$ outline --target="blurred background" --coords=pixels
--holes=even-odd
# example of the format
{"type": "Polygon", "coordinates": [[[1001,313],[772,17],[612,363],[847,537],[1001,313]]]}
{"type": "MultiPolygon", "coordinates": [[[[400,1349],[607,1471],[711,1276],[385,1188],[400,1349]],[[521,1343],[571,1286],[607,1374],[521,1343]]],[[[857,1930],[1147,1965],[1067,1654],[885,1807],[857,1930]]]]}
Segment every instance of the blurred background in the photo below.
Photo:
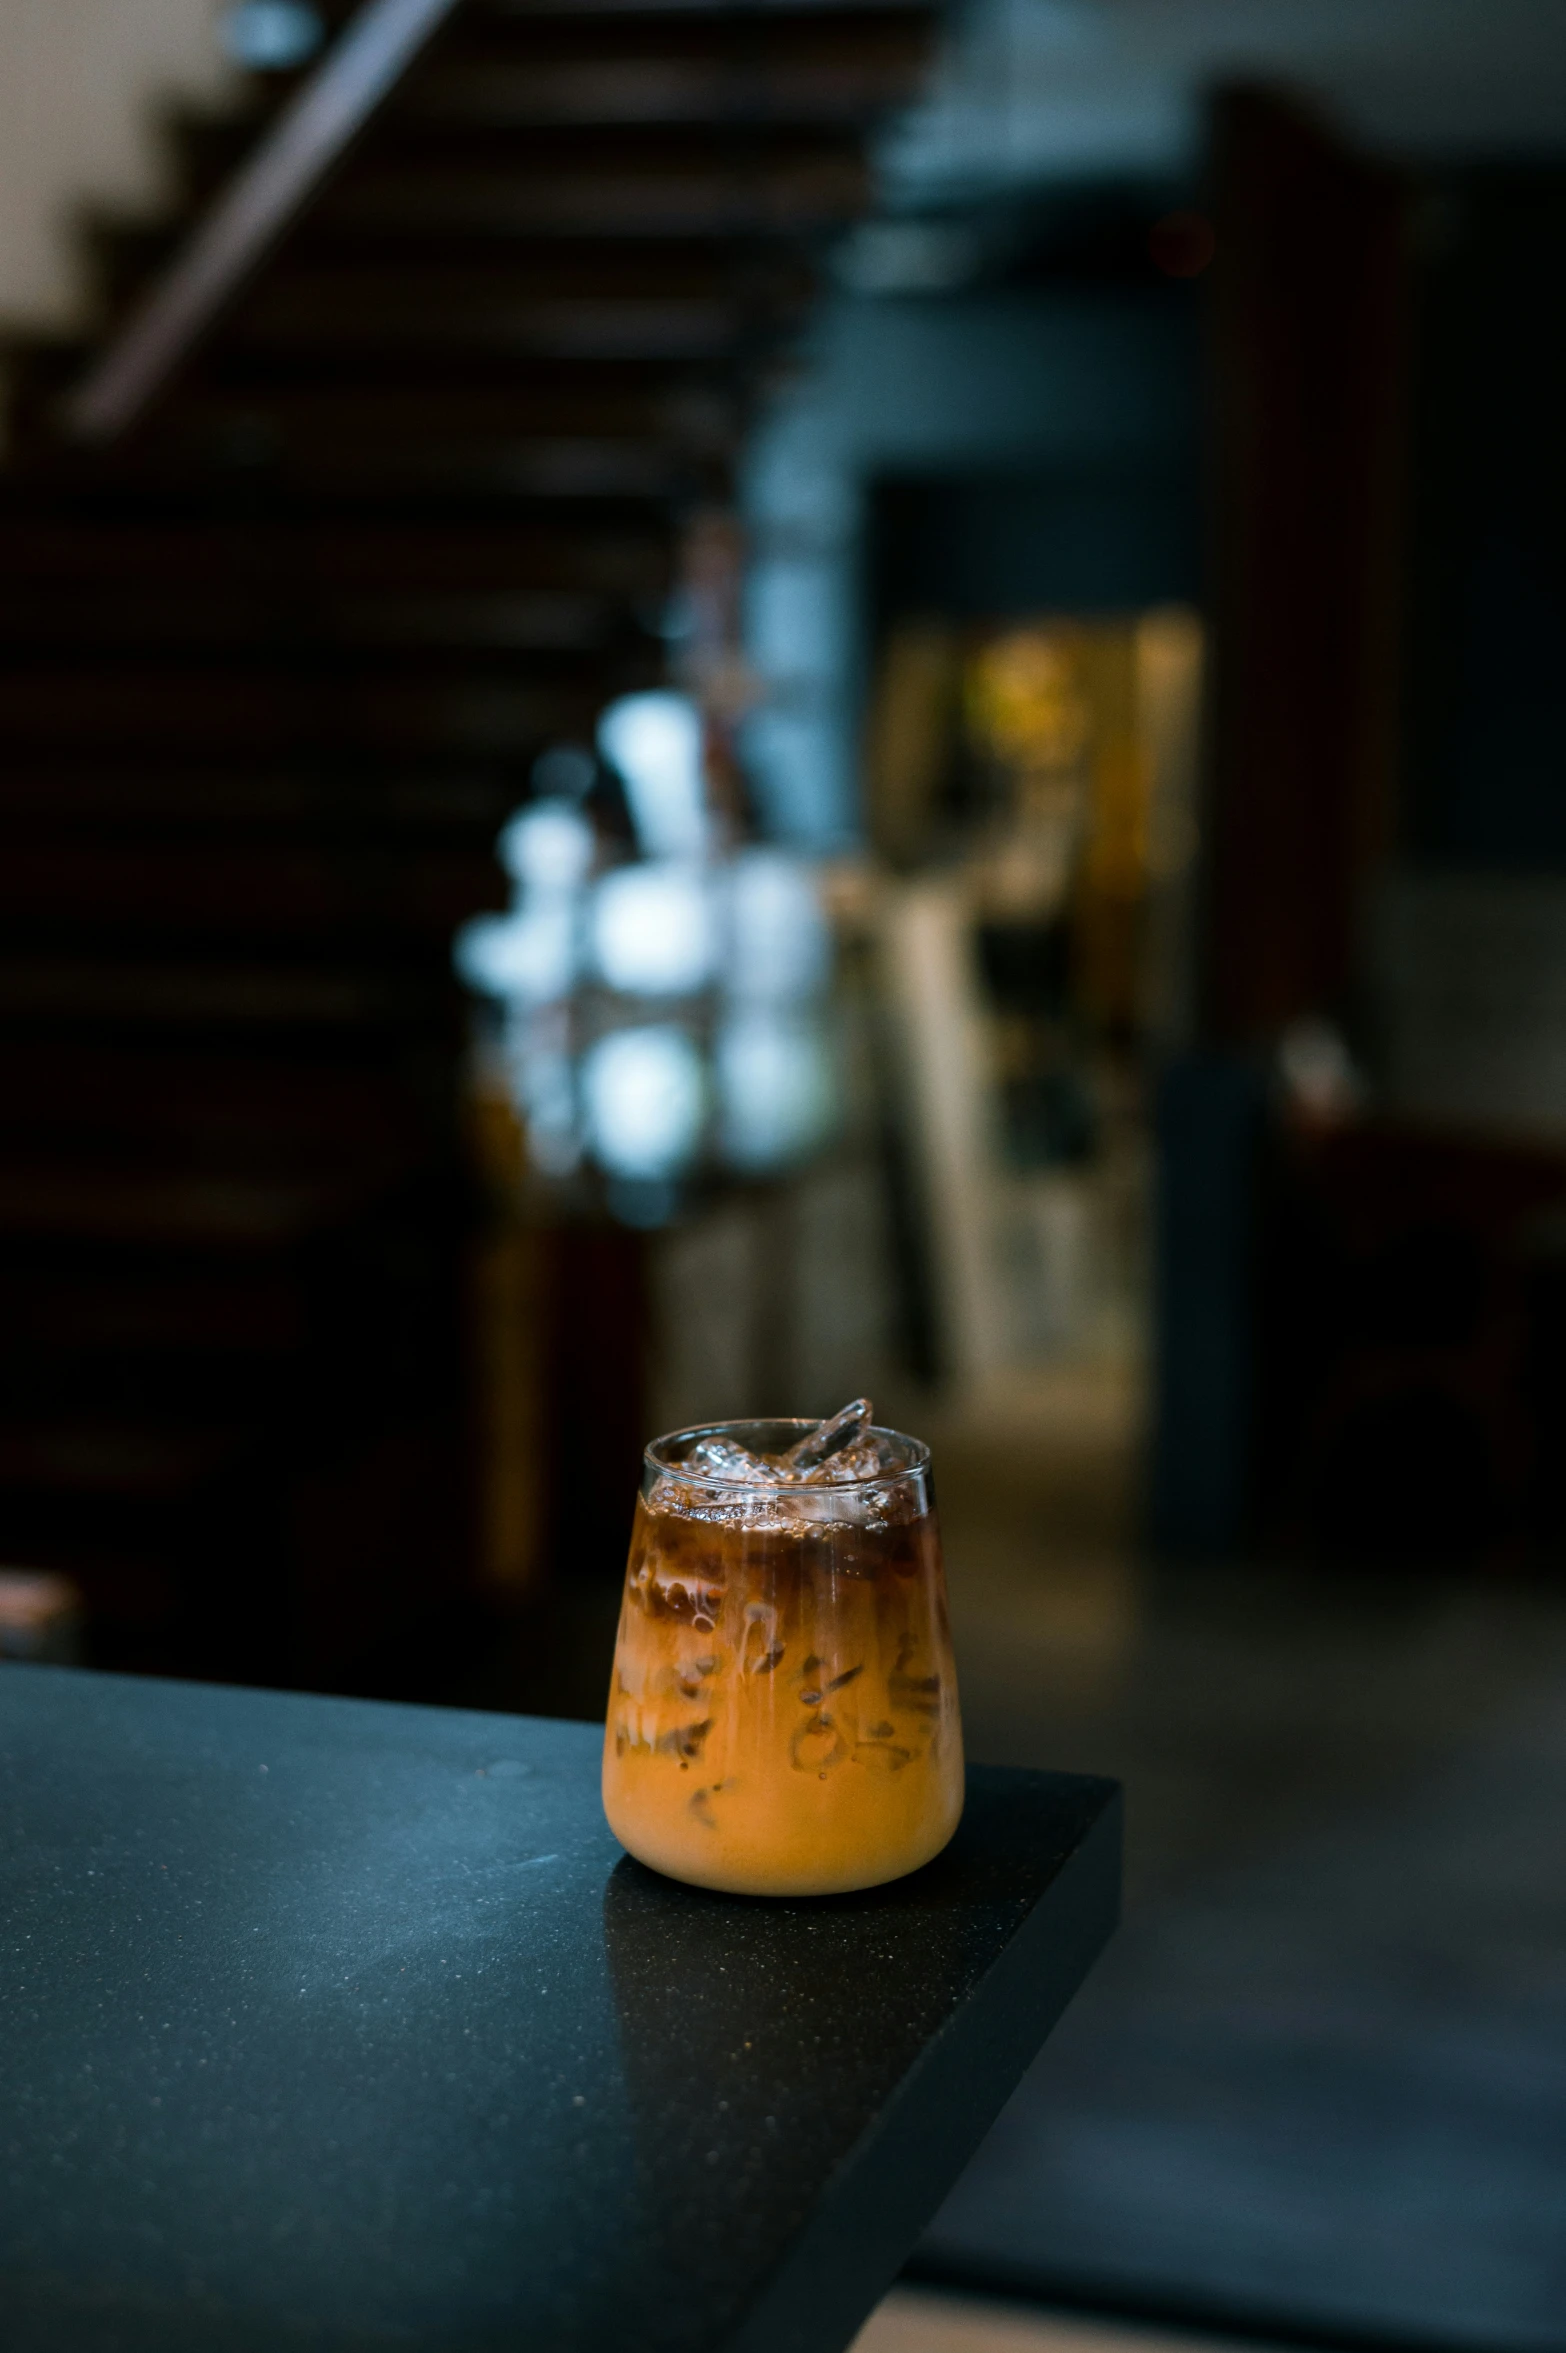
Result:
{"type": "Polygon", "coordinates": [[[8,0],[0,22],[0,1656],[584,1716],[600,1713],[642,1441],[722,1415],[829,1412],[860,1390],[935,1445],[971,1750],[992,1759],[1117,1773],[1131,1785],[1127,1926],[866,2334],[864,2353],[1111,2347],[1172,2330],[1300,2346],[1538,2353],[1566,2337],[1566,14],[1531,0],[696,0],[8,0]]]}

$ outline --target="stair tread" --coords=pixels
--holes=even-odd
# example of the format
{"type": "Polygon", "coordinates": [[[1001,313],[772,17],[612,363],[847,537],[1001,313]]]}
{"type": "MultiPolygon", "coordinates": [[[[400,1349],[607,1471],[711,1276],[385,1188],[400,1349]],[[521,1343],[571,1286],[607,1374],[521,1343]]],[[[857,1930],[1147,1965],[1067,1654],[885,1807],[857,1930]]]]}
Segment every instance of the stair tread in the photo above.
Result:
{"type": "Polygon", "coordinates": [[[25,1268],[0,1261],[0,1311],[12,1332],[25,1338],[33,1358],[62,1358],[72,1365],[90,1357],[138,1355],[210,1362],[214,1359],[275,1360],[298,1348],[308,1337],[305,1303],[291,1270],[266,1259],[244,1266],[211,1264],[210,1255],[177,1271],[141,1260],[110,1269],[75,1258],[64,1268],[42,1263],[42,1253],[32,1252],[25,1268]]]}
{"type": "Polygon", "coordinates": [[[0,1245],[20,1240],[69,1240],[266,1252],[294,1248],[308,1238],[336,1226],[393,1186],[400,1170],[311,1182],[244,1175],[211,1176],[85,1166],[76,1161],[23,1165],[0,1158],[0,1245]]]}
{"type": "Polygon", "coordinates": [[[256,960],[180,957],[158,959],[38,953],[0,956],[0,1026],[11,1021],[85,1023],[97,1032],[218,1030],[252,1034],[280,1030],[331,1034],[377,1028],[392,1031],[428,1024],[437,1004],[449,1002],[449,985],[437,1000],[429,984],[410,972],[256,960]]]}
{"type": "Polygon", "coordinates": [[[609,643],[624,614],[619,601],[581,589],[514,587],[483,590],[315,596],[302,605],[281,605],[276,595],[239,589],[214,593],[160,585],[96,592],[76,585],[8,592],[0,574],[0,673],[29,657],[57,652],[65,661],[115,649],[198,653],[231,649],[262,663],[308,663],[328,652],[369,659],[385,649],[440,665],[461,651],[590,652],[609,643]]]}
{"type": "Polygon", "coordinates": [[[75,1497],[83,1492],[166,1499],[186,1493],[220,1473],[242,1452],[251,1433],[235,1428],[173,1428],[153,1422],[79,1417],[27,1420],[7,1416],[0,1423],[0,1486],[59,1489],[75,1497]]]}
{"type": "Polygon", "coordinates": [[[0,825],[59,823],[95,827],[95,838],[111,840],[146,829],[249,843],[279,834],[303,837],[308,843],[438,846],[453,838],[487,848],[523,788],[487,771],[398,771],[390,765],[357,775],[334,763],[329,773],[234,760],[222,765],[116,761],[83,768],[67,763],[9,761],[0,771],[0,825]]]}
{"type": "Polygon", "coordinates": [[[487,351],[519,361],[552,356],[567,360],[710,362],[731,361],[753,337],[756,321],[743,305],[726,296],[591,295],[526,298],[474,289],[463,300],[456,288],[448,288],[438,309],[409,320],[394,297],[385,308],[372,299],[338,310],[323,300],[256,308],[231,328],[231,347],[246,353],[307,352],[328,364],[341,352],[353,363],[370,354],[382,366],[399,365],[403,351],[487,351]]]}
{"type": "Polygon", "coordinates": [[[601,585],[636,594],[666,566],[670,531],[660,517],[586,519],[569,531],[503,515],[480,517],[323,515],[308,503],[292,510],[273,506],[265,515],[218,518],[191,512],[50,515],[47,491],[37,504],[19,496],[9,509],[0,495],[0,583],[81,578],[144,581],[154,560],[175,576],[202,583],[232,581],[294,593],[301,584],[361,589],[398,581],[418,589],[508,587],[520,580],[539,585],[601,585]]]}
{"type": "Polygon", "coordinates": [[[83,937],[112,924],[123,937],[165,930],[171,935],[242,936],[261,930],[295,937],[321,933],[350,940],[356,933],[386,931],[428,935],[444,943],[474,908],[503,903],[503,885],[494,863],[481,852],[388,856],[272,847],[264,844],[83,843],[66,835],[42,841],[0,830],[0,915],[16,940],[61,928],[83,937]]]}

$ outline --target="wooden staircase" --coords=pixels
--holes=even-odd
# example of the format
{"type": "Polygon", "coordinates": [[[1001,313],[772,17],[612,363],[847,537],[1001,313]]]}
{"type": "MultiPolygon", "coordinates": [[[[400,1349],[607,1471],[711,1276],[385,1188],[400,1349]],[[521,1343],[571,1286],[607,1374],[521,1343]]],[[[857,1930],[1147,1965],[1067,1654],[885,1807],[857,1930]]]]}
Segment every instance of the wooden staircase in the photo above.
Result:
{"type": "Polygon", "coordinates": [[[866,133],[913,89],[930,27],[914,0],[607,0],[369,0],[308,79],[258,83],[227,113],[174,125],[181,197],[166,219],[100,225],[91,238],[102,325],[91,339],[11,342],[9,451],[0,501],[0,1556],[71,1569],[87,1589],[95,1655],[106,1662],[328,1683],[464,1585],[471,1567],[463,1286],[469,1198],[458,1119],[464,1019],[449,962],[455,924],[504,896],[490,845],[548,741],[587,735],[607,698],[662,674],[661,618],[690,518],[723,503],[756,390],[807,309],[823,244],[866,200],[866,133]]]}

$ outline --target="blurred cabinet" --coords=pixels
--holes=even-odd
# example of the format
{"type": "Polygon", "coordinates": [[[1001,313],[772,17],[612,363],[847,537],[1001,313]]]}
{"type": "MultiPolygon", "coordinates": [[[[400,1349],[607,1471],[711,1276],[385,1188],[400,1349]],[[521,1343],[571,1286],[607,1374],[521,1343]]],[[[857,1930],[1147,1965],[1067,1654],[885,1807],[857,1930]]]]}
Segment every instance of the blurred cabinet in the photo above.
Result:
{"type": "Polygon", "coordinates": [[[1559,1465],[1566,1457],[1566,1148],[1383,1119],[1319,1129],[1282,1117],[1257,1066],[1210,1056],[1173,1071],[1165,1085],[1160,1140],[1158,1401],[1153,1534],[1174,1551],[1219,1553],[1241,1547],[1347,1565],[1507,1564],[1560,1555],[1566,1524],[1559,1465]]]}

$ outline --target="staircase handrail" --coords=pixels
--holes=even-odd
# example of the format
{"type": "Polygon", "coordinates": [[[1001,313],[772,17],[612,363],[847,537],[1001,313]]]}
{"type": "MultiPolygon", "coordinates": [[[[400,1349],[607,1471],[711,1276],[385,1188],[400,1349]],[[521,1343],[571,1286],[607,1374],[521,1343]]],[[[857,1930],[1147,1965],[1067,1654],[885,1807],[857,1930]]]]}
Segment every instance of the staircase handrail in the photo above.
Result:
{"type": "Polygon", "coordinates": [[[83,440],[108,443],[135,423],[213,325],[459,0],[367,0],[194,230],[172,263],[62,405],[68,432],[83,440]]]}

